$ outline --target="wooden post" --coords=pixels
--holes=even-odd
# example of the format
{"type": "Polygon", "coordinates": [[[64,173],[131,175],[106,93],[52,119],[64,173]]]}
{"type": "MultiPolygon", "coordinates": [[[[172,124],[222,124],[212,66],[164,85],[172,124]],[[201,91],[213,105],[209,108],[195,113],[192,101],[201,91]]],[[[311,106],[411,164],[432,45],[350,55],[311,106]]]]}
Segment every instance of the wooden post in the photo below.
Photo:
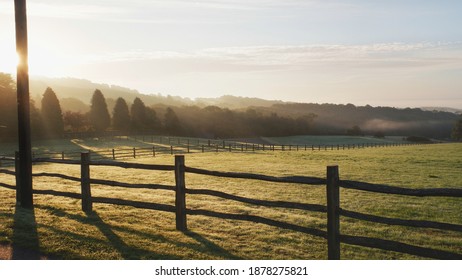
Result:
{"type": "Polygon", "coordinates": [[[63,160],[65,159],[65,155],[64,150],[61,154],[62,161],[63,160]]]}
{"type": "Polygon", "coordinates": [[[154,158],[156,154],[155,150],[155,146],[153,146],[152,149],[152,154],[154,158]]]}
{"type": "Polygon", "coordinates": [[[134,146],[133,151],[133,157],[136,158],[136,149],[134,146]]]}
{"type": "Polygon", "coordinates": [[[176,186],[175,190],[176,194],[175,200],[176,214],[176,229],[182,231],[187,231],[186,203],[186,199],[185,192],[186,194],[185,177],[185,160],[183,155],[175,155],[175,176],[176,186]]]}
{"type": "Polygon", "coordinates": [[[172,156],[174,152],[173,150],[173,146],[170,146],[170,151],[172,156]]]}
{"type": "Polygon", "coordinates": [[[116,159],[115,154],[115,149],[112,149],[112,157],[114,161],[116,159]]]}
{"type": "Polygon", "coordinates": [[[81,183],[82,205],[82,211],[87,212],[91,212],[92,210],[91,188],[90,185],[90,154],[88,153],[81,153],[81,183]]]}
{"type": "Polygon", "coordinates": [[[339,193],[339,175],[338,166],[327,166],[327,216],[328,254],[328,260],[340,260],[340,230],[339,207],[340,202],[339,193]]]}
{"type": "Polygon", "coordinates": [[[17,104],[18,130],[19,164],[19,168],[18,172],[21,179],[17,188],[20,189],[20,195],[18,203],[22,208],[33,208],[32,162],[30,116],[29,72],[28,65],[28,50],[27,23],[26,0],[14,0],[15,12],[16,47],[19,58],[19,62],[17,66],[17,81],[16,85],[17,91],[17,104]]]}

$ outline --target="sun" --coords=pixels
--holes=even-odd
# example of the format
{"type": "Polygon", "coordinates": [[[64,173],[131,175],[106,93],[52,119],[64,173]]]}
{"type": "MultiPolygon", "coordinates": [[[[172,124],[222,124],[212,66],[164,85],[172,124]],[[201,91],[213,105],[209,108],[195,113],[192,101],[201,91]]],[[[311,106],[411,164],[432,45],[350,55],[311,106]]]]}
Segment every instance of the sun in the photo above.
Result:
{"type": "Polygon", "coordinates": [[[16,72],[17,65],[19,64],[20,60],[19,55],[14,51],[10,51],[6,52],[2,52],[4,53],[1,60],[0,61],[0,72],[8,73],[12,74],[16,72]]]}

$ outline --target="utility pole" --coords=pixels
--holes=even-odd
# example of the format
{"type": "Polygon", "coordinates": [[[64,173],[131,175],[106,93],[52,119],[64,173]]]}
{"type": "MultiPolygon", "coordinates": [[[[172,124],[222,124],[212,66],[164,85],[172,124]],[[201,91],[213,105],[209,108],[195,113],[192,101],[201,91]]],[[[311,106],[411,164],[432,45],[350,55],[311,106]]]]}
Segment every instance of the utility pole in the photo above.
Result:
{"type": "Polygon", "coordinates": [[[27,28],[27,23],[26,0],[15,0],[15,17],[16,39],[16,50],[19,57],[19,62],[17,68],[17,95],[18,117],[18,133],[19,155],[19,184],[16,189],[19,194],[17,204],[25,208],[33,208],[32,179],[32,165],[31,142],[30,115],[29,79],[28,68],[28,51],[27,28]]]}

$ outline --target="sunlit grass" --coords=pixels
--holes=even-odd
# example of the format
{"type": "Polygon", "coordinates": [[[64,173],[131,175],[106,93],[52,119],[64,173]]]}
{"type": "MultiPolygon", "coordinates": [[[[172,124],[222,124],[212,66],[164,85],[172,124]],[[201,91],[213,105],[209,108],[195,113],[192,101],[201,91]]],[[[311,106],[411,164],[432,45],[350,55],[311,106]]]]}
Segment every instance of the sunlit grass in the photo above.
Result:
{"type": "MultiPolygon", "coordinates": [[[[79,200],[45,195],[35,195],[35,221],[39,248],[43,252],[59,258],[70,259],[327,259],[327,243],[324,239],[293,231],[251,222],[188,215],[188,233],[182,233],[175,230],[175,217],[173,213],[102,204],[94,204],[94,213],[88,215],[82,212],[79,200]]],[[[295,175],[325,177],[326,165],[339,164],[341,179],[354,180],[413,188],[436,187],[462,187],[461,160],[462,145],[458,144],[433,145],[345,150],[242,153],[199,153],[186,155],[186,166],[213,170],[257,173],[278,176],[295,175]]],[[[462,198],[418,198],[377,194],[341,189],[341,208],[388,217],[428,220],[458,224],[462,224],[462,198]]],[[[283,184],[237,179],[226,179],[190,174],[186,174],[186,188],[217,190],[232,194],[255,199],[289,201],[325,205],[325,187],[283,184]]],[[[370,223],[341,217],[341,233],[345,234],[389,239],[415,245],[462,253],[462,233],[429,229],[419,229],[370,223]]],[[[192,209],[204,209],[217,212],[254,215],[302,226],[326,230],[326,215],[307,211],[255,206],[203,195],[187,195],[187,208],[192,209]]],[[[27,221],[27,216],[15,214],[16,210],[14,206],[15,192],[0,187],[0,241],[16,243],[26,247],[32,246],[30,241],[18,239],[25,234],[17,224],[34,225],[33,221],[27,221]]],[[[91,178],[106,179],[131,183],[150,183],[174,185],[174,172],[147,171],[102,167],[91,167],[91,178]]],[[[170,191],[138,190],[92,185],[92,195],[174,205],[174,193],[170,191]]],[[[412,259],[417,257],[409,255],[342,244],[342,259],[412,259]]],[[[53,178],[40,177],[34,179],[34,188],[79,192],[80,184],[53,178]]],[[[78,177],[81,171],[78,166],[43,164],[34,167],[34,172],[57,172],[78,177]]],[[[173,156],[162,155],[157,157],[136,159],[140,163],[173,164],[173,156]]],[[[14,176],[0,175],[0,182],[14,184],[14,176]]]]}

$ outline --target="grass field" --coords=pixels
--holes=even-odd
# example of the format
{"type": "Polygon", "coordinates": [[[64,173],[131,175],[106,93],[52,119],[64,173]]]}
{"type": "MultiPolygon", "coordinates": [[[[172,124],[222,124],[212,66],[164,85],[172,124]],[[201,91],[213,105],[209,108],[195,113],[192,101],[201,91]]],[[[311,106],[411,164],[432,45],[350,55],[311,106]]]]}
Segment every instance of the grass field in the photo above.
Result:
{"type": "Polygon", "coordinates": [[[262,139],[273,145],[339,145],[346,144],[344,145],[362,144],[366,144],[402,143],[406,143],[402,136],[388,136],[384,138],[379,138],[367,136],[321,136],[301,135],[303,136],[279,137],[263,137],[262,139]]]}
{"type": "MultiPolygon", "coordinates": [[[[13,243],[18,246],[38,250],[56,258],[69,259],[327,259],[327,243],[325,239],[298,232],[246,221],[228,220],[203,216],[188,216],[188,233],[182,233],[175,230],[175,218],[173,213],[104,204],[94,204],[94,213],[87,215],[81,211],[79,200],[46,195],[34,195],[35,207],[33,211],[15,208],[15,191],[0,188],[0,242],[13,243]]],[[[326,165],[339,164],[341,179],[346,179],[414,188],[437,187],[462,188],[462,165],[462,144],[439,144],[433,145],[344,150],[241,153],[199,153],[186,155],[186,165],[211,170],[248,172],[279,176],[295,175],[325,177],[326,165]]],[[[341,189],[341,208],[388,217],[428,220],[462,225],[462,198],[417,198],[375,194],[358,191],[341,189]]],[[[326,205],[325,187],[274,183],[237,179],[225,179],[187,174],[186,183],[188,188],[211,189],[254,199],[288,201],[326,205]]],[[[420,246],[462,253],[462,232],[381,225],[341,217],[341,233],[352,235],[382,238],[420,246]]],[[[326,230],[326,214],[298,210],[262,207],[201,195],[187,195],[187,208],[192,209],[204,209],[227,213],[250,214],[306,227],[326,230]]],[[[107,179],[133,183],[154,183],[174,185],[173,172],[160,172],[101,167],[91,167],[92,178],[107,179]]],[[[170,191],[136,190],[95,185],[91,187],[93,196],[121,198],[130,200],[174,204],[174,193],[170,191]]],[[[397,253],[342,244],[341,251],[342,259],[413,259],[418,257],[397,253]]],[[[34,188],[79,192],[80,184],[53,178],[40,177],[34,179],[34,188]]],[[[56,172],[76,176],[80,174],[80,166],[42,164],[34,167],[34,172],[56,172]]],[[[173,164],[173,156],[162,155],[157,157],[136,159],[140,163],[173,164]]],[[[14,177],[0,174],[0,182],[14,184],[14,177]]]]}
{"type": "MultiPolygon", "coordinates": [[[[129,149],[134,147],[141,148],[148,148],[154,145],[167,147],[174,146],[185,146],[188,140],[192,146],[207,145],[209,139],[178,137],[146,136],[124,136],[122,137],[105,137],[97,138],[75,139],[45,140],[33,141],[32,151],[38,155],[45,153],[51,153],[72,152],[85,150],[108,151],[112,149],[129,149]]],[[[292,136],[288,137],[265,137],[252,139],[226,140],[226,143],[242,143],[246,141],[259,143],[261,142],[273,145],[344,145],[400,143],[408,143],[400,136],[389,136],[385,138],[381,138],[354,136],[292,136]]],[[[17,149],[17,143],[2,143],[0,146],[0,155],[12,156],[17,149]]],[[[221,145],[223,140],[210,140],[212,144],[216,143],[221,145]]],[[[195,150],[199,150],[197,146],[195,150]]]]}

